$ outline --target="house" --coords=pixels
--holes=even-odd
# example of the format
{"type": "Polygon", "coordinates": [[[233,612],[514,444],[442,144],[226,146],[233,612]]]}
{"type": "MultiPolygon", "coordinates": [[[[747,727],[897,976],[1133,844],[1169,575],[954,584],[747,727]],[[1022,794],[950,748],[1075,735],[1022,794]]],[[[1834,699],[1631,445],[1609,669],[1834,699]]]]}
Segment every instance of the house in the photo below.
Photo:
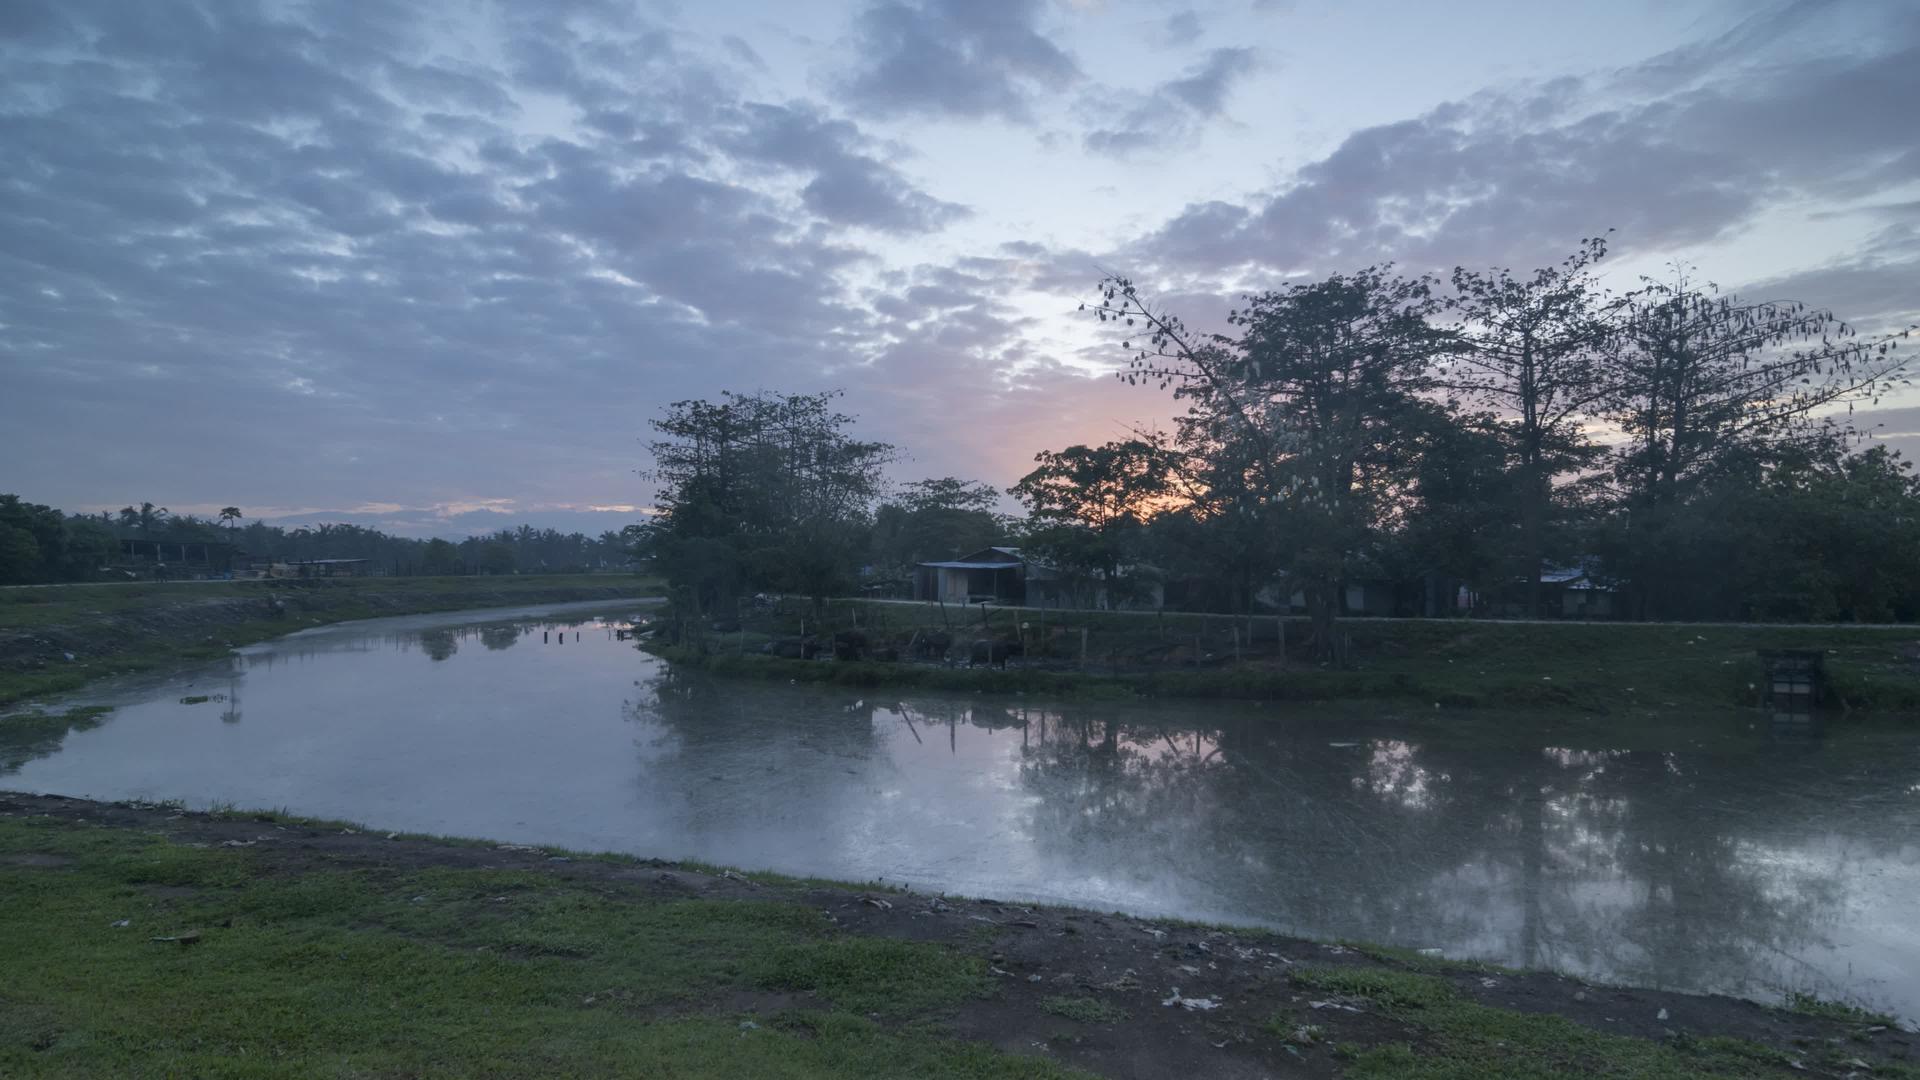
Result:
{"type": "Polygon", "coordinates": [[[1037,560],[1027,558],[1015,547],[989,547],[955,560],[918,563],[915,567],[912,596],[919,601],[964,604],[987,602],[1004,605],[1060,609],[1158,609],[1164,604],[1162,587],[1142,567],[1125,570],[1136,587],[1128,597],[1110,597],[1105,584],[1076,578],[1037,560]]]}
{"type": "Polygon", "coordinates": [[[1595,580],[1589,568],[1583,565],[1572,567],[1550,567],[1542,569],[1541,580],[1543,598],[1558,596],[1560,613],[1566,618],[1593,619],[1606,619],[1614,616],[1616,588],[1595,580]]]}
{"type": "Polygon", "coordinates": [[[1016,548],[990,547],[956,560],[918,563],[914,569],[913,598],[917,600],[965,605],[982,601],[1018,606],[1025,602],[1027,566],[1016,548]]]}
{"type": "Polygon", "coordinates": [[[350,577],[366,576],[371,570],[370,560],[363,558],[291,560],[273,565],[269,576],[280,578],[350,577]]]}

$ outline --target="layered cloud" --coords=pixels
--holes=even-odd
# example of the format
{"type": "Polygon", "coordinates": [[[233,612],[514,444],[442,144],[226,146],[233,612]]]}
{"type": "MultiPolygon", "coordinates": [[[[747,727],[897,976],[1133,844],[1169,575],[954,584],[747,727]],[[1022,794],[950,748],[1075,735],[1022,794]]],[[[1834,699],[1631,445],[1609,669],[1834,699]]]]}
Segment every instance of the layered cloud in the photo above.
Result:
{"type": "Polygon", "coordinates": [[[1252,198],[1194,202],[1132,246],[1134,257],[1172,270],[1224,274],[1252,269],[1288,274],[1397,258],[1419,266],[1521,262],[1571,247],[1572,239],[1612,228],[1629,250],[1678,251],[1728,239],[1780,206],[1820,212],[1920,185],[1920,91],[1920,11],[1904,5],[1799,4],[1750,19],[1717,39],[1663,54],[1629,69],[1497,88],[1410,119],[1354,131],[1329,153],[1252,198]],[[1846,36],[1837,46],[1825,38],[1837,30],[1846,36]]]}
{"type": "MultiPolygon", "coordinates": [[[[1176,78],[1165,81],[1144,94],[1121,95],[1124,101],[1116,126],[1098,127],[1085,135],[1084,144],[1089,151],[1121,158],[1143,150],[1160,149],[1193,141],[1207,123],[1221,116],[1232,88],[1255,70],[1259,62],[1257,51],[1248,47],[1225,47],[1214,49],[1176,78]]],[[[1099,98],[1089,106],[1094,115],[1112,115],[1115,103],[1099,98]]],[[[1184,34],[1187,29],[1183,24],[1174,32],[1184,34]]]]}
{"type": "Polygon", "coordinates": [[[869,115],[975,119],[993,117],[1018,122],[1030,121],[1035,97],[1064,89],[1083,78],[1078,63],[1038,25],[1047,7],[1039,0],[885,0],[866,9],[859,17],[847,51],[859,58],[842,81],[843,98],[853,107],[869,115]]]}

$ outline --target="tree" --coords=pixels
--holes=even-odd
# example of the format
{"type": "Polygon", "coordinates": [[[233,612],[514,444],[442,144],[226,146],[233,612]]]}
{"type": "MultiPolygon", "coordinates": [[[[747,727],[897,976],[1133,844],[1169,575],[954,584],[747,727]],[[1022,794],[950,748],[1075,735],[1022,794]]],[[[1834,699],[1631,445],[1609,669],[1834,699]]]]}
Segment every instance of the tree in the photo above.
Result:
{"type": "Polygon", "coordinates": [[[506,543],[496,540],[490,540],[481,545],[478,552],[478,567],[480,572],[491,575],[501,575],[514,573],[516,564],[513,549],[506,543]]]}
{"type": "Polygon", "coordinates": [[[1642,616],[1657,615],[1661,597],[1679,584],[1680,546],[1686,542],[1676,521],[1687,501],[1717,475],[1795,443],[1811,446],[1843,429],[1843,419],[1821,413],[1875,399],[1892,385],[1902,384],[1907,357],[1897,348],[1912,331],[1863,340],[1830,312],[1787,302],[1749,303],[1692,280],[1678,268],[1668,281],[1650,280],[1624,300],[1617,348],[1610,353],[1603,415],[1627,436],[1611,466],[1617,510],[1617,568],[1633,583],[1642,616]]]}
{"type": "Polygon", "coordinates": [[[1527,613],[1540,615],[1542,566],[1547,556],[1547,533],[1567,501],[1557,498],[1556,479],[1594,464],[1599,453],[1583,424],[1604,394],[1604,356],[1613,338],[1608,306],[1592,275],[1591,266],[1605,256],[1605,238],[1591,238],[1558,266],[1535,270],[1531,277],[1515,277],[1509,270],[1472,271],[1457,267],[1451,276],[1456,296],[1449,304],[1463,320],[1455,346],[1442,359],[1442,377],[1452,390],[1476,398],[1501,416],[1494,428],[1508,445],[1513,496],[1520,522],[1519,563],[1527,581],[1527,613]]]}
{"type": "Polygon", "coordinates": [[[0,584],[27,584],[42,580],[43,562],[41,550],[33,533],[10,523],[0,522],[0,584]]]}
{"type": "Polygon", "coordinates": [[[222,507],[218,514],[219,520],[228,526],[230,531],[237,530],[237,525],[243,516],[242,511],[236,506],[222,507]]]}
{"type": "Polygon", "coordinates": [[[675,402],[651,425],[660,437],[650,443],[658,485],[656,515],[646,528],[646,549],[667,577],[675,609],[688,616],[729,615],[741,591],[750,588],[799,593],[820,607],[829,595],[849,587],[870,539],[869,512],[880,491],[882,468],[894,458],[891,445],[852,438],[848,431],[854,419],[832,407],[839,394],[792,395],[727,393],[719,403],[697,400],[675,402]]]}
{"type": "Polygon", "coordinates": [[[994,510],[1001,495],[993,486],[947,477],[910,482],[876,510],[873,531],[873,557],[876,564],[902,572],[916,562],[955,556],[996,544],[1008,534],[1008,522],[994,510]]]}
{"type": "MultiPolygon", "coordinates": [[[[1390,578],[1401,582],[1432,577],[1461,580],[1480,590],[1509,581],[1516,554],[1532,558],[1524,527],[1513,527],[1515,500],[1509,427],[1489,413],[1460,415],[1435,407],[1414,411],[1404,429],[1409,475],[1403,510],[1379,556],[1390,578]]],[[[1421,613],[1440,614],[1452,609],[1452,598],[1429,591],[1421,613]]]]}
{"type": "Polygon", "coordinates": [[[1401,431],[1435,386],[1430,363],[1450,338],[1430,321],[1440,308],[1431,278],[1399,278],[1387,265],[1255,295],[1228,318],[1240,336],[1193,336],[1176,317],[1147,308],[1130,280],[1110,277],[1095,308],[1100,320],[1133,327],[1124,380],[1169,386],[1190,405],[1177,434],[1180,449],[1192,457],[1225,462],[1239,472],[1240,497],[1272,530],[1271,546],[1306,596],[1319,654],[1337,658],[1340,646],[1335,630],[1341,582],[1366,562],[1396,512],[1408,462],[1401,431]],[[1133,335],[1147,340],[1135,349],[1133,335]]]}
{"type": "Polygon", "coordinates": [[[0,584],[23,584],[91,579],[115,545],[108,530],[90,517],[69,518],[53,507],[27,502],[12,494],[0,494],[0,584]]]}
{"type": "Polygon", "coordinates": [[[1131,540],[1171,488],[1172,452],[1156,443],[1139,438],[1112,442],[1096,447],[1075,445],[1058,452],[1043,451],[1034,457],[1038,466],[1008,491],[1027,507],[1032,520],[1024,543],[1055,568],[1079,579],[1098,579],[1110,601],[1121,599],[1126,587],[1120,572],[1131,556],[1131,540]]]}
{"type": "Polygon", "coordinates": [[[431,576],[448,575],[458,573],[461,565],[458,552],[453,544],[443,538],[433,538],[426,543],[421,553],[420,564],[422,573],[431,576]]]}

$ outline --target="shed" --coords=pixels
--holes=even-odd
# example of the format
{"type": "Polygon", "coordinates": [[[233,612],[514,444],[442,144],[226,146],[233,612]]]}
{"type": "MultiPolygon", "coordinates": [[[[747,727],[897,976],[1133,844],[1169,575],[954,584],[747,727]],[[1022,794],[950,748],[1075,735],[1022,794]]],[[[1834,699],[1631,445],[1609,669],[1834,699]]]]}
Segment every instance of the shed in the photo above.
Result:
{"type": "Polygon", "coordinates": [[[985,601],[1014,605],[1023,604],[1025,596],[1026,566],[1017,548],[989,547],[955,560],[923,562],[915,566],[913,597],[917,600],[964,604],[985,601]]]}
{"type": "Polygon", "coordinates": [[[1615,588],[1596,580],[1585,566],[1571,567],[1550,567],[1542,569],[1541,580],[1543,591],[1559,594],[1562,615],[1569,618],[1601,619],[1613,617],[1615,588]]]}
{"type": "Polygon", "coordinates": [[[326,559],[291,560],[275,565],[270,574],[275,577],[297,577],[302,578],[325,577],[354,577],[368,575],[371,565],[370,560],[363,558],[332,558],[326,559]]]}

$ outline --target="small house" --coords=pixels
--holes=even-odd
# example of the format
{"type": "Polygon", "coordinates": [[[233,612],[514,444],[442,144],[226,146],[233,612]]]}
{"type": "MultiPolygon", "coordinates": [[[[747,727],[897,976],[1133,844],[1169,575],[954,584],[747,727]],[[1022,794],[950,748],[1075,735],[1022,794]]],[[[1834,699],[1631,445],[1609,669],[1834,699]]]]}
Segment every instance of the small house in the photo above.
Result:
{"type": "Polygon", "coordinates": [[[1112,594],[1103,582],[1074,577],[1040,561],[1024,557],[1019,548],[989,547],[955,560],[918,563],[915,568],[912,597],[919,601],[964,604],[986,602],[1003,605],[1059,609],[1158,609],[1164,602],[1164,592],[1150,568],[1123,568],[1127,595],[1112,594]]]}
{"type": "Polygon", "coordinates": [[[1027,567],[1017,548],[989,547],[955,560],[918,563],[914,569],[913,598],[917,600],[958,604],[989,602],[1017,606],[1025,602],[1027,567]]]}
{"type": "Polygon", "coordinates": [[[1557,594],[1559,601],[1558,606],[1563,617],[1581,619],[1609,619],[1615,615],[1615,587],[1596,580],[1587,566],[1549,567],[1542,570],[1541,581],[1543,595],[1550,597],[1557,594]]]}
{"type": "Polygon", "coordinates": [[[367,576],[371,570],[371,561],[364,558],[333,558],[325,559],[291,560],[273,565],[270,576],[284,578],[318,578],[367,576]]]}

